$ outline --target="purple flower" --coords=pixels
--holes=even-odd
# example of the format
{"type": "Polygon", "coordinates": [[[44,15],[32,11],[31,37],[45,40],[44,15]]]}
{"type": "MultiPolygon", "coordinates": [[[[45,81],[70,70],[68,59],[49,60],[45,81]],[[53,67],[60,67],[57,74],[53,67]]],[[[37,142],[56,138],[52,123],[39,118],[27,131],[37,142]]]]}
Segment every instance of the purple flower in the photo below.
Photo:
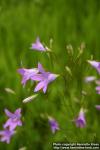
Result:
{"type": "Polygon", "coordinates": [[[22,76],[22,82],[21,82],[25,87],[26,82],[30,79],[32,78],[30,77],[32,77],[38,73],[38,69],[36,68],[32,69],[28,69],[22,68],[20,69],[18,69],[18,71],[22,76]]]}
{"type": "Polygon", "coordinates": [[[21,116],[21,108],[17,109],[14,113],[12,113],[7,109],[5,109],[5,112],[6,114],[9,118],[6,123],[5,123],[3,127],[6,128],[10,127],[9,128],[10,132],[11,131],[15,129],[17,125],[18,126],[22,126],[22,121],[20,120],[21,116]]]}
{"type": "Polygon", "coordinates": [[[95,106],[97,110],[100,110],[100,105],[97,105],[95,106]]]}
{"type": "Polygon", "coordinates": [[[100,75],[100,62],[94,61],[88,61],[98,72],[100,75]]]}
{"type": "Polygon", "coordinates": [[[50,117],[49,118],[49,122],[51,129],[52,133],[55,133],[57,129],[58,130],[59,130],[59,126],[57,122],[54,118],[50,117]]]}
{"type": "Polygon", "coordinates": [[[46,51],[46,48],[41,44],[43,43],[41,43],[39,38],[37,38],[35,43],[33,43],[31,48],[36,50],[39,51],[46,51]]]}
{"type": "Polygon", "coordinates": [[[87,76],[89,77],[85,77],[85,81],[86,83],[94,81],[96,78],[97,77],[91,76],[87,76]]]}
{"type": "Polygon", "coordinates": [[[96,88],[95,88],[97,92],[97,94],[100,94],[100,86],[96,86],[96,88]]]}
{"type": "Polygon", "coordinates": [[[81,109],[77,118],[75,119],[74,120],[75,123],[77,127],[84,128],[86,125],[85,115],[83,109],[81,109]]]}
{"type": "Polygon", "coordinates": [[[38,63],[38,69],[40,73],[33,76],[32,77],[31,79],[36,81],[40,81],[39,82],[35,88],[34,92],[36,92],[42,89],[43,89],[43,91],[45,94],[49,83],[56,79],[56,78],[58,75],[57,74],[53,74],[49,72],[45,72],[45,71],[40,63],[38,63]]]}
{"type": "Polygon", "coordinates": [[[10,142],[11,137],[15,134],[15,131],[13,130],[11,131],[7,129],[0,131],[0,141],[2,142],[6,142],[8,145],[10,142]]]}

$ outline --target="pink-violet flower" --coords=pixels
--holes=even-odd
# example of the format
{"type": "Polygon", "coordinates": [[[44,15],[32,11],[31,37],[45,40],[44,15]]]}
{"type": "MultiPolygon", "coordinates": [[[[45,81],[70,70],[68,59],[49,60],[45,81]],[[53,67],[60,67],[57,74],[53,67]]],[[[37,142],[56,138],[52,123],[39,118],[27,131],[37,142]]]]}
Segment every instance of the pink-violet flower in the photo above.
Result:
{"type": "Polygon", "coordinates": [[[92,82],[97,79],[96,78],[95,76],[86,76],[88,77],[84,77],[86,78],[84,79],[86,83],[92,82]]]}
{"type": "Polygon", "coordinates": [[[97,94],[100,94],[100,86],[96,86],[96,88],[95,88],[97,92],[97,94]]]}
{"type": "Polygon", "coordinates": [[[30,79],[32,78],[30,77],[32,77],[38,73],[38,69],[37,68],[31,69],[20,68],[19,70],[18,68],[18,72],[22,75],[22,79],[21,83],[25,86],[26,82],[30,79]]]}
{"type": "Polygon", "coordinates": [[[51,128],[52,133],[55,133],[58,129],[59,131],[59,126],[57,122],[54,118],[50,117],[48,118],[49,120],[48,119],[49,123],[49,124],[51,128]]]}
{"type": "Polygon", "coordinates": [[[2,142],[6,142],[8,145],[10,142],[11,138],[15,133],[15,131],[14,130],[10,131],[9,129],[5,129],[5,130],[0,131],[0,141],[2,142]]]}
{"type": "Polygon", "coordinates": [[[5,109],[5,112],[6,114],[9,118],[5,124],[2,126],[6,129],[7,128],[9,128],[10,131],[14,130],[17,126],[22,126],[22,121],[20,120],[21,116],[21,108],[17,109],[14,113],[11,112],[7,109],[5,109]]]}
{"type": "Polygon", "coordinates": [[[38,63],[38,66],[39,74],[37,74],[31,77],[33,78],[30,79],[37,81],[38,81],[38,83],[36,87],[35,88],[34,92],[36,92],[42,89],[43,89],[43,91],[45,94],[49,83],[55,80],[58,76],[57,74],[49,73],[51,72],[46,72],[40,63],[38,63]]]}
{"type": "Polygon", "coordinates": [[[100,75],[100,62],[96,61],[89,61],[88,61],[90,65],[91,63],[91,67],[92,65],[98,72],[100,75]]]}
{"type": "Polygon", "coordinates": [[[97,110],[100,110],[100,105],[97,105],[95,106],[97,110]]]}
{"type": "Polygon", "coordinates": [[[31,50],[32,49],[34,49],[38,51],[46,51],[46,49],[40,41],[39,37],[37,37],[36,42],[32,44],[31,50]]]}
{"type": "Polygon", "coordinates": [[[85,112],[84,113],[83,109],[81,109],[77,118],[74,119],[74,121],[77,127],[82,128],[84,128],[86,125],[85,112]]]}

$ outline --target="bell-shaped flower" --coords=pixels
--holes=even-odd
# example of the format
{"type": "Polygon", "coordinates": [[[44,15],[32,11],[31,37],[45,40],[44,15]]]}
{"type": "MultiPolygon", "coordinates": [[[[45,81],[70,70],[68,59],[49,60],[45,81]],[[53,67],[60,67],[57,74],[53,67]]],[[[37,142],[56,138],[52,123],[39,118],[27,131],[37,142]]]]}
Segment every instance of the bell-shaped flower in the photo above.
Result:
{"type": "Polygon", "coordinates": [[[85,113],[82,108],[79,113],[78,117],[75,118],[74,121],[77,127],[82,128],[84,128],[86,125],[85,113]]]}
{"type": "Polygon", "coordinates": [[[88,61],[89,64],[95,68],[98,72],[100,75],[100,62],[96,61],[92,60],[94,61],[88,61]]]}
{"type": "Polygon", "coordinates": [[[10,131],[14,130],[17,126],[22,126],[22,121],[20,120],[21,116],[21,108],[17,109],[14,113],[11,112],[7,109],[5,109],[5,112],[6,114],[9,118],[5,124],[2,126],[6,129],[7,128],[9,128],[10,131]]]}
{"type": "Polygon", "coordinates": [[[18,72],[22,75],[22,79],[21,83],[25,86],[26,82],[30,79],[32,78],[30,77],[32,77],[38,73],[39,72],[37,68],[31,69],[20,68],[19,70],[18,68],[18,72]]]}
{"type": "Polygon", "coordinates": [[[6,142],[8,145],[10,142],[11,138],[15,133],[15,131],[14,130],[10,131],[9,129],[5,129],[5,130],[0,131],[0,141],[2,142],[6,142]]]}
{"type": "Polygon", "coordinates": [[[49,124],[51,128],[52,133],[55,133],[58,129],[59,131],[59,126],[57,122],[54,118],[50,117],[48,118],[49,124]]]}
{"type": "Polygon", "coordinates": [[[40,41],[39,37],[37,37],[36,42],[32,44],[31,50],[32,49],[39,51],[46,51],[46,49],[40,41]]]}
{"type": "Polygon", "coordinates": [[[49,83],[55,80],[58,76],[57,74],[49,73],[51,72],[46,72],[40,63],[38,63],[38,66],[39,74],[34,75],[31,79],[37,81],[38,81],[38,83],[35,88],[34,92],[36,92],[42,89],[43,89],[43,91],[45,94],[49,83]]]}

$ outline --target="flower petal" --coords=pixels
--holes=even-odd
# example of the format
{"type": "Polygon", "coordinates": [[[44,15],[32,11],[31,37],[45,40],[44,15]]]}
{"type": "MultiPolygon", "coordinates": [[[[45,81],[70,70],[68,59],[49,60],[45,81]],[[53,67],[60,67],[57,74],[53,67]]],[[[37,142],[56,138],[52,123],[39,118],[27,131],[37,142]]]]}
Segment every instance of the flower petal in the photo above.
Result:
{"type": "Polygon", "coordinates": [[[33,75],[31,78],[32,80],[37,81],[42,81],[44,79],[42,75],[40,74],[35,74],[37,75],[33,75]]]}
{"type": "Polygon", "coordinates": [[[19,120],[17,123],[18,126],[22,126],[22,121],[19,120]]]}
{"type": "Polygon", "coordinates": [[[16,115],[20,115],[21,111],[21,108],[18,108],[15,112],[16,115]]]}
{"type": "Polygon", "coordinates": [[[12,124],[11,118],[10,120],[9,118],[3,126],[3,128],[6,128],[12,124]]]}
{"type": "Polygon", "coordinates": [[[47,85],[45,85],[43,89],[43,92],[46,93],[47,87],[47,85]]]}
{"type": "Polygon", "coordinates": [[[39,62],[38,65],[39,72],[44,73],[45,73],[45,71],[41,64],[39,62]]]}
{"type": "Polygon", "coordinates": [[[22,68],[21,68],[19,69],[18,70],[18,74],[19,72],[22,76],[24,74],[26,69],[22,68]]]}
{"type": "Polygon", "coordinates": [[[17,122],[14,123],[14,122],[10,124],[9,129],[11,131],[13,131],[16,127],[17,126],[17,122]]]}
{"type": "Polygon", "coordinates": [[[39,82],[35,88],[34,92],[36,92],[43,88],[45,85],[45,81],[40,81],[42,82],[39,82]]]}
{"type": "Polygon", "coordinates": [[[13,116],[13,112],[12,114],[8,109],[6,109],[4,110],[6,114],[8,117],[12,117],[13,116]]]}
{"type": "Polygon", "coordinates": [[[39,36],[36,40],[36,42],[32,44],[32,49],[35,49],[39,51],[46,51],[45,47],[43,45],[40,41],[39,36]]]}

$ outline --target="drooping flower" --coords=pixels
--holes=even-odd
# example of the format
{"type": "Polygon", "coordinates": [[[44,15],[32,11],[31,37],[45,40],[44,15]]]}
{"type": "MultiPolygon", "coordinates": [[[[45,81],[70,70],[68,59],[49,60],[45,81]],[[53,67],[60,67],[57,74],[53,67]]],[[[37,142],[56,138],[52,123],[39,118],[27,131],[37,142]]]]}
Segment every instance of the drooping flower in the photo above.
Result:
{"type": "Polygon", "coordinates": [[[5,130],[0,131],[0,141],[2,142],[6,142],[8,145],[10,142],[11,138],[15,133],[15,131],[13,130],[10,131],[9,129],[5,129],[5,130]]]}
{"type": "Polygon", "coordinates": [[[57,122],[54,118],[50,117],[48,118],[49,124],[51,128],[52,133],[55,133],[57,129],[58,130],[59,130],[59,126],[57,122]]]}
{"type": "Polygon", "coordinates": [[[97,105],[95,106],[97,110],[100,110],[100,105],[97,105]]]}
{"type": "Polygon", "coordinates": [[[97,92],[97,94],[100,94],[100,86],[96,86],[96,88],[95,88],[97,92]]]}
{"type": "Polygon", "coordinates": [[[28,69],[22,68],[17,70],[19,71],[18,72],[22,75],[22,79],[21,83],[25,86],[26,82],[30,79],[32,78],[30,77],[32,77],[38,73],[38,69],[36,68],[32,69],[28,69]]]}
{"type": "Polygon", "coordinates": [[[100,62],[96,61],[89,61],[88,61],[90,65],[91,63],[91,67],[92,65],[98,72],[100,75],[100,62]]]}
{"type": "Polygon", "coordinates": [[[13,130],[18,126],[22,126],[22,121],[20,120],[21,116],[21,108],[17,109],[14,113],[12,113],[7,109],[5,109],[5,112],[6,114],[9,118],[5,124],[3,126],[5,129],[9,127],[10,132],[11,131],[13,130]]]}
{"type": "Polygon", "coordinates": [[[96,78],[95,76],[86,76],[88,77],[84,77],[86,78],[84,79],[86,83],[94,81],[96,78]]]}
{"type": "Polygon", "coordinates": [[[36,92],[42,89],[43,89],[43,91],[45,94],[49,83],[55,80],[58,76],[57,74],[53,74],[49,72],[47,72],[45,71],[40,63],[38,63],[38,66],[39,74],[37,74],[33,76],[32,77],[31,79],[39,82],[35,88],[34,92],[36,92]]]}
{"type": "Polygon", "coordinates": [[[75,123],[77,127],[82,128],[84,128],[86,125],[85,113],[84,113],[83,109],[81,109],[77,118],[75,119],[74,120],[75,123]]]}
{"type": "Polygon", "coordinates": [[[31,50],[32,49],[34,49],[38,51],[46,51],[46,49],[40,41],[39,37],[37,37],[36,42],[32,44],[31,50]]]}

